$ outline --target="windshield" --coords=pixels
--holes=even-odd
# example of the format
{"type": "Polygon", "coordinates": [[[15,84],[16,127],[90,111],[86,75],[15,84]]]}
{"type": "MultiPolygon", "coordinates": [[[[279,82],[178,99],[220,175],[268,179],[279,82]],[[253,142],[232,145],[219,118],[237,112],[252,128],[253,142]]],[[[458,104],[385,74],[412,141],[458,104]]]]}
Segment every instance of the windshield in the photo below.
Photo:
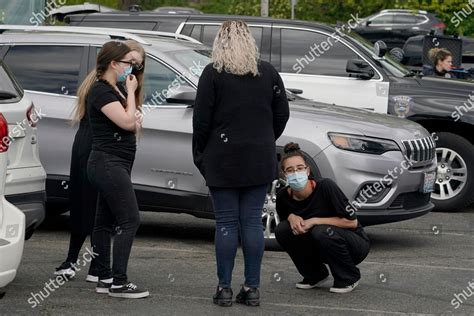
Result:
{"type": "Polygon", "coordinates": [[[396,77],[404,77],[412,73],[400,63],[391,56],[389,52],[382,58],[375,55],[374,50],[374,45],[358,34],[354,32],[346,33],[345,34],[358,44],[358,48],[359,47],[369,55],[370,55],[372,59],[390,74],[396,77]]]}
{"type": "Polygon", "coordinates": [[[190,50],[181,50],[168,53],[175,58],[181,65],[189,71],[189,73],[197,77],[199,77],[207,64],[211,63],[210,62],[211,51],[206,49],[198,49],[194,50],[188,49],[190,50]]]}

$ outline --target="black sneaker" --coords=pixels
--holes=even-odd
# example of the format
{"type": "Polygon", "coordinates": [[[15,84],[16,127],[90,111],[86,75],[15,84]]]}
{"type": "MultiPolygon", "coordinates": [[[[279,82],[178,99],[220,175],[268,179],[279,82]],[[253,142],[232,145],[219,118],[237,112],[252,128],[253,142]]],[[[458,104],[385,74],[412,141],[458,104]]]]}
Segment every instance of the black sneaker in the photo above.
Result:
{"type": "Polygon", "coordinates": [[[122,298],[130,298],[134,299],[143,298],[149,296],[149,291],[145,290],[139,288],[134,284],[130,282],[124,285],[123,285],[118,288],[114,288],[110,287],[109,290],[109,296],[113,297],[122,298]]]}
{"type": "Polygon", "coordinates": [[[258,306],[260,305],[260,301],[259,292],[258,288],[250,288],[246,291],[243,286],[242,287],[239,293],[236,297],[236,303],[243,304],[244,304],[248,306],[258,306]]]}
{"type": "Polygon", "coordinates": [[[233,292],[231,288],[225,288],[219,289],[219,285],[216,290],[216,294],[213,296],[213,300],[214,304],[225,307],[232,306],[232,302],[233,292]]]}
{"type": "Polygon", "coordinates": [[[66,261],[56,268],[55,269],[54,275],[58,275],[66,277],[69,279],[71,279],[75,276],[76,272],[76,270],[72,262],[66,261]]]}
{"type": "Polygon", "coordinates": [[[110,287],[111,289],[112,282],[108,282],[98,281],[96,287],[96,293],[103,294],[108,294],[109,292],[110,287]]]}
{"type": "Polygon", "coordinates": [[[342,287],[331,287],[329,291],[333,293],[337,293],[342,294],[351,292],[358,286],[359,282],[360,281],[356,281],[356,282],[350,285],[342,287]]]}
{"type": "Polygon", "coordinates": [[[301,289],[312,289],[319,286],[323,283],[328,279],[328,276],[327,276],[322,279],[318,280],[312,280],[305,278],[300,282],[296,283],[296,288],[301,289]]]}

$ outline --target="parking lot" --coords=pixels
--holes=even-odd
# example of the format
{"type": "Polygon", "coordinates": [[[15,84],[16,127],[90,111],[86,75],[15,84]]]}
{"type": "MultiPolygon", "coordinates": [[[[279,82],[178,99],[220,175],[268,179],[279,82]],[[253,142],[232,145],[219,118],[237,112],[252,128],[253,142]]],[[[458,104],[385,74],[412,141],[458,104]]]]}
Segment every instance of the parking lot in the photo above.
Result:
{"type": "MultiPolygon", "coordinates": [[[[84,282],[87,270],[80,271],[75,279],[57,288],[36,307],[27,301],[35,293],[41,291],[53,276],[54,267],[64,260],[68,243],[68,215],[47,220],[26,244],[22,261],[16,280],[6,288],[7,292],[0,303],[0,314],[7,315],[31,313],[48,315],[73,314],[145,314],[168,315],[230,315],[245,314],[268,315],[402,315],[406,314],[455,315],[474,315],[474,298],[460,295],[463,291],[470,295],[469,282],[474,282],[474,208],[458,213],[432,213],[414,220],[366,228],[373,244],[369,256],[360,266],[362,277],[360,286],[351,294],[338,295],[327,292],[332,280],[326,281],[323,288],[306,291],[298,290],[293,286],[300,278],[289,257],[281,251],[266,251],[263,262],[261,294],[263,304],[256,309],[234,304],[231,308],[219,308],[213,304],[211,299],[216,283],[213,239],[215,223],[211,220],[198,219],[188,215],[148,213],[142,213],[142,223],[133,247],[129,269],[131,279],[148,287],[152,296],[143,300],[114,299],[94,293],[94,284],[84,282]],[[456,300],[455,295],[462,301],[456,300]]],[[[243,258],[239,251],[234,272],[234,293],[242,281],[243,269],[243,258]]]]}

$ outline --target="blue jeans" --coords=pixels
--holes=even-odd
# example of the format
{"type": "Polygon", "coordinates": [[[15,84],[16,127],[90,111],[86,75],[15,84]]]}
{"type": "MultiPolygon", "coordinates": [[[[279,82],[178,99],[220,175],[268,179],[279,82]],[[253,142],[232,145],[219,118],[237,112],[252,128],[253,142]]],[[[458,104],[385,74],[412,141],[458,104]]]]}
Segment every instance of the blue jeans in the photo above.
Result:
{"type": "Polygon", "coordinates": [[[255,186],[239,188],[222,188],[210,187],[210,192],[213,200],[216,222],[215,243],[217,267],[217,273],[219,281],[219,286],[223,288],[231,288],[232,273],[239,240],[239,231],[240,234],[245,264],[245,286],[249,287],[258,288],[260,284],[260,279],[261,263],[264,251],[264,237],[261,216],[268,185],[255,186]]]}

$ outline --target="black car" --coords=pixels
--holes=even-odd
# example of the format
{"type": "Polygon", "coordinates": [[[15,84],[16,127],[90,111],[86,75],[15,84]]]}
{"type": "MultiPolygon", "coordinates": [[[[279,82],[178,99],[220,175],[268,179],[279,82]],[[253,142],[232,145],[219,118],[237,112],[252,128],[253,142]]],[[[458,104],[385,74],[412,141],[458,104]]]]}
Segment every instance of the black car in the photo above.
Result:
{"type": "MultiPolygon", "coordinates": [[[[142,29],[176,32],[196,39],[207,45],[211,45],[218,29],[224,20],[239,19],[247,22],[259,48],[261,59],[271,62],[280,73],[287,88],[302,91],[302,96],[322,102],[368,109],[405,117],[417,122],[436,135],[437,140],[438,168],[437,184],[432,199],[438,210],[452,210],[464,208],[474,202],[474,110],[468,110],[474,96],[474,84],[466,81],[438,78],[418,77],[383,51],[375,52],[372,44],[354,32],[339,35],[334,27],[313,22],[255,17],[216,15],[161,15],[154,13],[135,13],[95,14],[69,17],[70,25],[142,29]],[[314,62],[302,62],[310,53],[315,44],[323,47],[322,42],[331,43],[331,47],[314,62]]],[[[411,150],[420,150],[424,145],[417,146],[408,142],[406,146],[411,150]]]]}
{"type": "Polygon", "coordinates": [[[433,30],[437,34],[443,34],[446,26],[442,21],[433,14],[420,10],[416,11],[410,10],[383,10],[379,12],[363,19],[363,21],[356,27],[355,31],[373,43],[379,40],[385,41],[389,49],[396,47],[401,48],[409,37],[413,36],[426,34],[433,30]]]}

